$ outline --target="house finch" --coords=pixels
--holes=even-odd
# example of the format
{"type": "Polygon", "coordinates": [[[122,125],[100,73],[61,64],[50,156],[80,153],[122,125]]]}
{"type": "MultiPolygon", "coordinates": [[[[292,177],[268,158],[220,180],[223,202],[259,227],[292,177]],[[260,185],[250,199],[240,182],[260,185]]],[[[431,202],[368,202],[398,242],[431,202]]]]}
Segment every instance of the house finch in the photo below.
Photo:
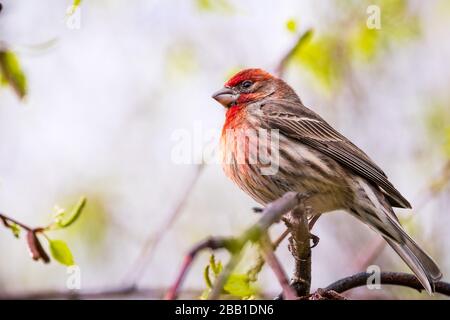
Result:
{"type": "Polygon", "coordinates": [[[384,172],[362,151],[349,140],[335,130],[317,114],[305,107],[293,89],[283,81],[260,69],[247,69],[236,74],[212,97],[227,108],[221,139],[222,162],[225,173],[244,191],[263,206],[280,197],[286,192],[291,191],[308,194],[304,204],[311,208],[312,216],[339,209],[345,210],[380,234],[412,270],[426,290],[430,293],[434,291],[434,283],[442,277],[438,266],[403,229],[392,207],[411,208],[410,204],[391,183],[384,172]],[[261,158],[261,149],[254,144],[258,143],[268,147],[268,137],[260,138],[264,131],[278,133],[278,150],[271,149],[261,158]],[[278,168],[270,173],[264,173],[262,163],[277,153],[278,168]],[[242,134],[242,132],[252,132],[252,134],[242,134]]]}

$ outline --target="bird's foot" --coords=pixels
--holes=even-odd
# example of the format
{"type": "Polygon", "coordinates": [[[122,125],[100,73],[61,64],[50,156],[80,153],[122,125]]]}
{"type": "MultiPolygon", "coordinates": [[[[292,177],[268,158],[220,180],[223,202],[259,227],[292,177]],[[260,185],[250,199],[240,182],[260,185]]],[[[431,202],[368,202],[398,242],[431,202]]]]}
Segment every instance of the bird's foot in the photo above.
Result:
{"type": "Polygon", "coordinates": [[[311,249],[317,246],[320,240],[320,238],[318,236],[311,233],[310,232],[310,237],[313,243],[312,244],[311,249]]]}

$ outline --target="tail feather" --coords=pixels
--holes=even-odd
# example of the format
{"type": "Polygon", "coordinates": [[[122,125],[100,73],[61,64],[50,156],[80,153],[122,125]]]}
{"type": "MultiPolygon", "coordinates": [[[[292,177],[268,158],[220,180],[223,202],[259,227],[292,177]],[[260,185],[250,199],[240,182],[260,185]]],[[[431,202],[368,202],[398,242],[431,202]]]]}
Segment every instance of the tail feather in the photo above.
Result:
{"type": "Polygon", "coordinates": [[[408,241],[403,244],[400,244],[389,238],[385,237],[384,238],[387,242],[397,253],[413,272],[430,295],[434,292],[434,283],[438,281],[442,278],[442,274],[435,262],[413,241],[408,241]]]}
{"type": "Polygon", "coordinates": [[[419,245],[408,235],[397,220],[393,220],[389,215],[388,220],[395,231],[396,234],[400,235],[401,240],[397,241],[384,237],[388,243],[400,256],[404,261],[413,271],[429,293],[434,292],[434,283],[438,281],[442,278],[442,273],[437,265],[429,255],[421,249],[419,245]]]}
{"type": "Polygon", "coordinates": [[[441,279],[442,274],[437,265],[404,230],[389,203],[379,189],[363,180],[359,178],[359,188],[357,192],[357,198],[358,206],[354,207],[350,210],[354,215],[379,233],[398,254],[414,273],[420,282],[430,294],[434,291],[434,283],[441,279]]]}

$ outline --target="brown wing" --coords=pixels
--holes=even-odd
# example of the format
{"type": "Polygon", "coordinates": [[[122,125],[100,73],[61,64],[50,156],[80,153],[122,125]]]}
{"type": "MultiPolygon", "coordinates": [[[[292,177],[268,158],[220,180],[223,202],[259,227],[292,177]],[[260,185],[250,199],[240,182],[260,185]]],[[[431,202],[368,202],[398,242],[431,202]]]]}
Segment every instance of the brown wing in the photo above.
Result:
{"type": "Polygon", "coordinates": [[[274,128],[279,129],[281,133],[298,140],[330,157],[349,169],[380,187],[392,206],[403,208],[411,208],[410,204],[391,183],[384,172],[361,150],[342,135],[335,130],[325,121],[319,116],[307,108],[285,100],[268,100],[261,104],[259,108],[262,112],[261,116],[269,128],[274,128]]]}

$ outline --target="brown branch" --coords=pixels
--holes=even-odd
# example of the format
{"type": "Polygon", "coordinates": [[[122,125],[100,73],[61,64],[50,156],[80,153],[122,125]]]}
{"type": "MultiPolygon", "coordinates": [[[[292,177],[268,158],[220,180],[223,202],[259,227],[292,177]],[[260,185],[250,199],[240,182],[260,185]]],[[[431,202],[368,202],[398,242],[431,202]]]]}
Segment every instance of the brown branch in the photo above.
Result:
{"type": "MultiPolygon", "coordinates": [[[[263,256],[261,252],[259,250],[258,254],[259,253],[255,260],[255,263],[248,269],[247,274],[250,280],[254,282],[257,280],[258,275],[262,269],[265,263],[264,257],[263,256]]],[[[290,233],[289,229],[287,229],[273,242],[272,247],[272,251],[275,251],[281,243],[290,233]]]]}
{"type": "Polygon", "coordinates": [[[300,35],[293,46],[290,48],[282,58],[279,63],[275,70],[275,74],[279,77],[283,76],[288,63],[292,58],[298,51],[306,41],[310,39],[313,33],[313,29],[309,29],[300,35]]]}
{"type": "Polygon", "coordinates": [[[228,251],[233,253],[229,262],[217,280],[208,299],[217,299],[231,271],[240,259],[241,251],[245,244],[250,241],[253,242],[259,241],[271,225],[279,221],[283,215],[292,210],[303,200],[304,196],[294,192],[288,192],[282,197],[267,205],[262,212],[262,216],[256,224],[248,229],[237,239],[231,239],[230,243],[235,243],[234,248],[228,251]]]}
{"type": "Polygon", "coordinates": [[[152,233],[146,239],[140,253],[125,277],[124,282],[126,286],[135,286],[144,273],[146,268],[150,262],[157,247],[167,232],[178,218],[182,212],[189,197],[204,168],[204,164],[197,165],[197,167],[191,179],[187,184],[184,190],[176,204],[167,215],[168,218],[158,230],[156,234],[152,233]]]}
{"type": "Polygon", "coordinates": [[[38,235],[40,233],[45,235],[44,233],[49,227],[39,227],[33,228],[15,219],[0,213],[0,219],[5,227],[12,230],[17,238],[19,237],[18,232],[16,235],[14,226],[22,228],[26,231],[26,240],[31,258],[36,261],[41,260],[45,263],[50,263],[50,258],[39,240],[38,235]]]}
{"type": "Polygon", "coordinates": [[[271,225],[277,222],[288,212],[294,209],[303,199],[305,196],[294,192],[288,192],[282,197],[269,204],[263,209],[261,218],[252,226],[246,230],[238,238],[211,238],[195,246],[190,251],[185,258],[178,277],[165,297],[169,299],[175,299],[189,269],[197,253],[207,248],[214,250],[222,248],[226,248],[232,255],[228,263],[216,281],[209,296],[209,299],[216,299],[221,293],[229,275],[239,261],[241,256],[241,252],[244,246],[249,242],[259,242],[261,238],[266,232],[271,225]]]}
{"type": "MultiPolygon", "coordinates": [[[[381,272],[380,277],[380,284],[390,285],[394,285],[406,287],[418,290],[420,292],[425,289],[418,280],[415,275],[411,274],[396,272],[381,272]]],[[[323,290],[328,291],[333,290],[338,293],[342,293],[351,289],[367,285],[367,278],[374,274],[370,273],[363,272],[344,278],[333,283],[328,286],[323,290]]],[[[450,296],[450,283],[440,281],[435,283],[435,292],[450,296]]]]}
{"type": "Polygon", "coordinates": [[[274,245],[270,241],[268,236],[263,236],[261,240],[261,246],[264,258],[264,259],[273,271],[277,278],[283,290],[283,298],[286,300],[296,300],[297,298],[296,292],[294,290],[290,285],[288,279],[284,270],[276,256],[273,249],[274,245]]]}
{"type": "Polygon", "coordinates": [[[174,283],[168,291],[165,296],[165,300],[173,300],[177,298],[179,290],[194,260],[198,253],[208,248],[212,250],[215,250],[223,248],[226,246],[226,242],[225,238],[213,238],[211,237],[195,245],[189,252],[185,257],[182,266],[178,275],[174,283]]]}
{"type": "Polygon", "coordinates": [[[307,217],[308,215],[308,209],[301,204],[288,214],[284,219],[287,226],[291,233],[291,237],[289,239],[289,249],[295,260],[295,268],[292,280],[292,284],[296,290],[299,297],[305,296],[309,294],[311,285],[311,235],[307,217]]]}
{"type": "Polygon", "coordinates": [[[25,224],[18,221],[13,218],[7,216],[1,213],[0,214],[0,221],[1,219],[5,227],[10,228],[11,228],[11,224],[15,224],[19,226],[28,231],[34,231],[37,229],[43,229],[41,228],[34,228],[30,227],[25,224]]]}
{"type": "MultiPolygon", "coordinates": [[[[4,292],[0,293],[0,300],[31,300],[54,299],[97,299],[129,297],[131,296],[136,297],[140,297],[156,299],[161,299],[167,291],[167,288],[144,288],[121,286],[123,287],[117,287],[83,290],[48,290],[32,292],[12,293],[4,292]]],[[[182,293],[191,296],[197,296],[201,294],[201,290],[189,289],[185,289],[182,293]]]]}

